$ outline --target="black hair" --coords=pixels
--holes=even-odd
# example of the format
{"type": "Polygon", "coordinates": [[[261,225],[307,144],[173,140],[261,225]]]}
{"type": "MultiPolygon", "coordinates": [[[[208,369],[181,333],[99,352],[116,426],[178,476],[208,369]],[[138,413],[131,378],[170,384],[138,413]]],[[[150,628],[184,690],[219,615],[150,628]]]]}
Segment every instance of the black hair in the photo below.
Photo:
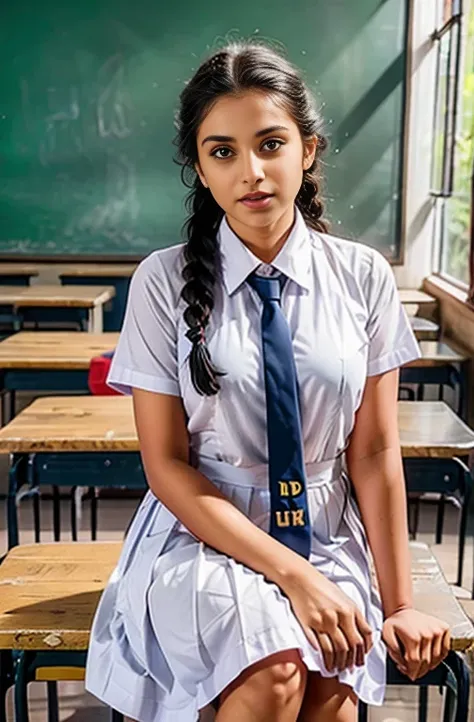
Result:
{"type": "Polygon", "coordinates": [[[175,141],[178,151],[176,160],[181,166],[181,178],[190,191],[186,198],[186,209],[189,215],[183,227],[185,240],[184,253],[185,265],[182,273],[185,283],[180,295],[188,305],[184,312],[184,319],[189,328],[186,334],[191,341],[190,367],[192,383],[200,395],[215,395],[219,389],[219,376],[224,375],[214,367],[205,343],[205,329],[214,306],[214,289],[219,267],[219,251],[216,235],[224,213],[208,189],[202,184],[195,168],[198,158],[196,138],[200,124],[215,102],[222,96],[239,94],[246,91],[257,90],[270,93],[281,100],[299,128],[303,140],[317,136],[316,156],[311,168],[303,172],[303,180],[295,201],[309,228],[325,233],[328,225],[322,220],[323,208],[320,192],[319,157],[327,146],[327,140],[322,134],[322,120],[314,106],[314,100],[298,69],[273,48],[259,41],[240,41],[231,43],[215,52],[203,62],[181,93],[176,122],[178,132],[175,141]]]}

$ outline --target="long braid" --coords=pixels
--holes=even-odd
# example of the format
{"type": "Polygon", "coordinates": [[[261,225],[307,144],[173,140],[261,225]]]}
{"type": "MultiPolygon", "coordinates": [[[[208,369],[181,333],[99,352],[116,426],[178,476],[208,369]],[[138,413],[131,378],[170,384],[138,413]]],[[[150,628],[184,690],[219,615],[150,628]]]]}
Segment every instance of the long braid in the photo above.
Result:
{"type": "Polygon", "coordinates": [[[182,272],[185,283],[180,295],[188,305],[184,312],[183,317],[190,329],[185,334],[192,343],[190,366],[192,382],[198,392],[202,395],[215,395],[219,390],[218,376],[224,375],[213,366],[205,340],[205,330],[214,306],[214,289],[217,275],[218,255],[218,247],[216,233],[223,213],[209,192],[197,180],[186,201],[187,207],[191,214],[185,225],[185,232],[188,239],[184,249],[186,264],[182,272]]]}
{"type": "MultiPolygon", "coordinates": [[[[324,211],[324,206],[321,195],[320,186],[322,180],[319,174],[319,167],[318,158],[316,158],[311,169],[304,172],[302,184],[295,200],[296,204],[303,216],[307,225],[319,232],[328,233],[328,223],[322,219],[324,211]]],[[[318,156],[326,150],[327,144],[326,139],[318,134],[318,156]]]]}

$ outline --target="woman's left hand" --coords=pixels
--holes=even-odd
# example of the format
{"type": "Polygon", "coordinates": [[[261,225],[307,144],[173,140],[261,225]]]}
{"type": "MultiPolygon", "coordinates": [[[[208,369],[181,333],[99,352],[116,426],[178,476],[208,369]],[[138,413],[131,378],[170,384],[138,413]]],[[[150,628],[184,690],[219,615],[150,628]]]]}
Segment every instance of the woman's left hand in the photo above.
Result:
{"type": "Polygon", "coordinates": [[[383,628],[383,639],[388,648],[388,652],[399,670],[413,681],[423,676],[438,666],[447,655],[450,650],[450,633],[448,625],[435,617],[419,612],[412,608],[407,608],[397,612],[386,618],[383,628]]]}

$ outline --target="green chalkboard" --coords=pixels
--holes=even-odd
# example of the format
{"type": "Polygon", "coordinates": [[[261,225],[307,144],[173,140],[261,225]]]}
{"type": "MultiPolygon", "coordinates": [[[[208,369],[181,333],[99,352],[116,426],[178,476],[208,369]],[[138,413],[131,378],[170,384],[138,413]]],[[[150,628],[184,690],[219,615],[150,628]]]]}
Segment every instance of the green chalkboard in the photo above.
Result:
{"type": "Polygon", "coordinates": [[[332,150],[326,157],[326,185],[327,213],[334,233],[361,240],[377,247],[396,263],[401,258],[401,202],[407,13],[406,0],[245,0],[227,5],[220,0],[163,3],[152,0],[83,0],[67,3],[56,0],[17,0],[3,3],[0,12],[0,66],[3,70],[0,97],[0,257],[49,258],[72,256],[92,258],[140,258],[152,249],[179,243],[185,191],[173,160],[174,115],[180,90],[206,53],[228,39],[257,35],[282,43],[291,59],[302,68],[325,117],[332,150]]]}

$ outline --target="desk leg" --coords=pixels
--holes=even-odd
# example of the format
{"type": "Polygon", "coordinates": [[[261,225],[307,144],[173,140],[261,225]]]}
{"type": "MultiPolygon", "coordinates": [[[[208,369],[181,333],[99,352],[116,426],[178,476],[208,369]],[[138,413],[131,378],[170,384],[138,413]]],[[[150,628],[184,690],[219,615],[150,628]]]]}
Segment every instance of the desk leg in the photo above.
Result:
{"type": "Polygon", "coordinates": [[[4,390],[2,393],[2,425],[5,425],[12,420],[15,415],[16,409],[16,392],[13,390],[4,390]]]}
{"type": "Polygon", "coordinates": [[[54,541],[56,542],[60,541],[61,532],[60,505],[60,494],[59,489],[56,485],[52,487],[53,495],[53,527],[54,541]]]}
{"type": "Polygon", "coordinates": [[[77,514],[76,495],[76,491],[78,487],[75,486],[71,488],[70,512],[71,514],[71,533],[72,541],[77,541],[77,514]]]}
{"type": "Polygon", "coordinates": [[[35,487],[33,497],[33,507],[34,527],[35,543],[40,543],[40,532],[41,528],[40,517],[40,491],[39,487],[35,487]]]}
{"type": "Polygon", "coordinates": [[[87,329],[89,333],[103,333],[103,306],[99,305],[88,310],[88,314],[87,329]]]}
{"type": "Polygon", "coordinates": [[[428,718],[428,698],[429,688],[421,686],[419,690],[419,701],[418,718],[418,722],[427,722],[428,718]]]}
{"type": "Polygon", "coordinates": [[[13,685],[11,650],[0,650],[0,722],[7,722],[6,698],[8,690],[13,685]]]}
{"type": "Polygon", "coordinates": [[[358,713],[357,722],[368,722],[368,707],[366,703],[359,700],[358,705],[358,713]]]}
{"type": "Polygon", "coordinates": [[[124,722],[124,718],[122,714],[113,709],[111,711],[111,722],[124,722]]]}
{"type": "Polygon", "coordinates": [[[473,480],[469,468],[462,463],[462,469],[459,473],[463,474],[464,486],[464,490],[462,502],[460,524],[459,531],[458,562],[457,586],[462,586],[463,567],[465,544],[467,525],[473,480]]]}
{"type": "Polygon", "coordinates": [[[90,506],[91,518],[91,537],[92,541],[97,541],[97,515],[98,499],[95,488],[91,486],[90,491],[90,500],[91,508],[90,506]]]}
{"type": "Polygon", "coordinates": [[[9,473],[9,486],[7,504],[8,543],[8,550],[19,544],[18,522],[18,518],[16,502],[17,491],[23,484],[26,480],[25,468],[27,464],[27,457],[22,456],[12,457],[9,473]]]}
{"type": "Polygon", "coordinates": [[[452,689],[451,685],[447,685],[446,691],[444,717],[444,722],[467,722],[469,709],[470,681],[470,677],[468,669],[461,656],[452,650],[444,662],[445,666],[449,669],[455,680],[456,684],[456,691],[452,689]],[[455,709],[455,713],[453,716],[453,709],[455,709]]]}
{"type": "Polygon", "coordinates": [[[47,683],[48,712],[48,722],[59,722],[59,709],[58,704],[57,681],[51,681],[47,683]]]}
{"type": "Polygon", "coordinates": [[[29,722],[27,691],[27,658],[25,651],[16,652],[15,667],[15,679],[14,694],[15,716],[15,722],[29,722]]]}

